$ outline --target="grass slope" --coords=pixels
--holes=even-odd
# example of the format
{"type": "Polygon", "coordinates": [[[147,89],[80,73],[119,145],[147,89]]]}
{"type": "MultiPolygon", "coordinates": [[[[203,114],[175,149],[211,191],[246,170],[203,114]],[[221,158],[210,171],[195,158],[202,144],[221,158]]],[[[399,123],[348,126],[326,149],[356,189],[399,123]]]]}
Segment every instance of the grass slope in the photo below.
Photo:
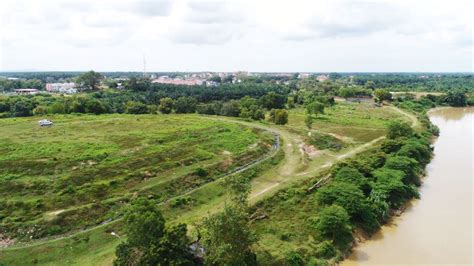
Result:
{"type": "MultiPolygon", "coordinates": [[[[290,123],[285,126],[276,126],[265,122],[259,123],[243,121],[239,119],[223,117],[214,117],[182,116],[183,119],[199,119],[218,124],[231,124],[235,127],[251,127],[255,129],[269,130],[279,134],[282,142],[280,154],[243,173],[252,177],[252,192],[250,196],[251,204],[263,201],[280,190],[288,187],[297,182],[311,179],[339,160],[352,156],[370,147],[380,139],[385,133],[385,124],[392,119],[408,119],[404,115],[391,108],[377,108],[365,103],[355,104],[338,103],[335,107],[328,108],[325,115],[321,116],[314,122],[313,131],[323,134],[330,134],[340,139],[346,145],[339,151],[324,150],[319,152],[317,156],[310,156],[301,151],[301,146],[309,143],[304,123],[304,111],[300,109],[290,110],[290,123]]],[[[110,235],[111,230],[120,233],[120,221],[99,227],[90,231],[77,234],[73,237],[38,243],[33,246],[12,248],[0,250],[0,260],[13,265],[18,264],[18,258],[24,258],[28,253],[28,261],[23,261],[22,264],[42,264],[55,265],[62,264],[65,254],[69,264],[110,265],[112,260],[115,247],[121,240],[110,235]]],[[[210,212],[218,211],[222,207],[223,201],[223,190],[218,181],[209,183],[186,196],[189,203],[175,208],[169,204],[163,207],[164,215],[172,222],[184,222],[191,224],[200,220],[210,212]]],[[[261,244],[265,244],[269,239],[262,239],[261,244]]],[[[228,142],[235,143],[233,138],[228,142]]]]}

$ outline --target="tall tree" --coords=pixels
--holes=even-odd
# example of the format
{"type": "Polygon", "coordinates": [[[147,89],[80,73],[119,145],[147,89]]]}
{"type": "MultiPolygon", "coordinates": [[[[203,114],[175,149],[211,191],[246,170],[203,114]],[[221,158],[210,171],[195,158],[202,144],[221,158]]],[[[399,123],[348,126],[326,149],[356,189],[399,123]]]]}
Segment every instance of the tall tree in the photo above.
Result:
{"type": "Polygon", "coordinates": [[[124,218],[127,235],[127,241],[120,244],[116,250],[116,259],[113,265],[194,265],[193,256],[188,245],[189,241],[186,235],[186,225],[182,224],[173,227],[165,228],[165,221],[155,202],[145,199],[140,198],[134,202],[127,212],[124,218]]]}
{"type": "Polygon", "coordinates": [[[158,108],[160,112],[164,114],[168,114],[171,113],[174,106],[174,101],[172,98],[166,97],[160,99],[160,103],[158,108]]]}
{"type": "Polygon", "coordinates": [[[204,247],[206,251],[205,258],[205,263],[211,265],[256,265],[256,256],[250,247],[256,242],[256,238],[249,225],[249,220],[247,210],[238,203],[234,203],[225,205],[223,212],[215,214],[205,219],[202,225],[203,230],[202,237],[204,247]]]}
{"type": "Polygon", "coordinates": [[[388,101],[392,99],[392,95],[391,94],[388,90],[382,89],[377,89],[374,91],[374,95],[376,99],[379,103],[382,103],[384,101],[388,101]]]}
{"type": "Polygon", "coordinates": [[[76,82],[78,83],[80,87],[86,90],[98,90],[101,80],[105,77],[101,74],[92,70],[82,74],[77,77],[76,82]]]}

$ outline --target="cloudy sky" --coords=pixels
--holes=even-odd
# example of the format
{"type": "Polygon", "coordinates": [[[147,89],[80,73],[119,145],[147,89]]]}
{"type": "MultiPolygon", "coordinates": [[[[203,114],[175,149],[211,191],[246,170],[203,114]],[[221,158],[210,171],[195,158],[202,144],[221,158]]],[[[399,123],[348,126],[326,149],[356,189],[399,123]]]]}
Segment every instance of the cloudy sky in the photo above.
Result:
{"type": "Polygon", "coordinates": [[[145,56],[147,71],[286,71],[311,72],[386,71],[473,72],[473,19],[474,1],[452,0],[437,1],[411,0],[384,1],[290,0],[234,0],[228,1],[170,0],[0,0],[0,71],[19,70],[63,70],[142,71],[145,56]]]}

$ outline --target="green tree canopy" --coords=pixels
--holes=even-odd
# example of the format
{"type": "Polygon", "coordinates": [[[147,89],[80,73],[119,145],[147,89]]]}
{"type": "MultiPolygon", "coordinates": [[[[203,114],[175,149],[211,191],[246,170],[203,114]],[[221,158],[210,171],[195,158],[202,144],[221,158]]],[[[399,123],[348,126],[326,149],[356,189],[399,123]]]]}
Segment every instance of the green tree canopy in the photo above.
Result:
{"type": "Polygon", "coordinates": [[[176,114],[177,113],[195,113],[196,111],[197,100],[193,97],[189,96],[183,96],[185,97],[180,97],[176,100],[175,105],[176,114]]]}
{"type": "Polygon", "coordinates": [[[382,103],[384,101],[388,101],[392,99],[392,95],[391,94],[388,90],[382,89],[377,89],[374,91],[374,95],[376,99],[379,103],[382,103]]]}
{"type": "Polygon", "coordinates": [[[270,120],[276,124],[279,125],[284,125],[288,123],[288,111],[284,109],[272,109],[270,112],[270,120]]]}
{"type": "Polygon", "coordinates": [[[212,215],[204,220],[202,227],[203,232],[202,235],[203,244],[206,250],[205,259],[205,263],[211,265],[256,265],[256,257],[251,248],[257,239],[250,229],[248,215],[242,208],[233,204],[229,204],[224,207],[223,212],[212,215]]]}
{"type": "Polygon", "coordinates": [[[408,123],[400,121],[393,121],[388,124],[388,126],[387,137],[390,139],[394,139],[402,137],[409,137],[413,135],[413,131],[412,127],[408,123]]]}
{"type": "Polygon", "coordinates": [[[101,80],[104,78],[103,75],[97,72],[91,70],[82,74],[77,77],[76,81],[79,85],[82,88],[86,90],[98,90],[101,80]]]}
{"type": "Polygon", "coordinates": [[[158,108],[160,112],[164,114],[168,114],[171,113],[174,107],[174,101],[173,99],[169,97],[165,97],[160,99],[160,103],[158,108]]]}
{"type": "Polygon", "coordinates": [[[326,207],[321,210],[317,218],[313,222],[313,226],[317,232],[322,238],[333,241],[335,243],[339,246],[346,247],[352,240],[352,229],[350,225],[349,216],[344,208],[336,205],[332,205],[326,207]]]}
{"type": "Polygon", "coordinates": [[[165,228],[165,220],[160,212],[156,203],[150,200],[140,198],[134,202],[130,208],[128,209],[124,218],[125,224],[125,230],[127,234],[127,240],[119,245],[116,250],[116,259],[113,265],[193,265],[193,256],[189,247],[189,240],[186,235],[186,225],[182,224],[173,227],[165,228]]]}

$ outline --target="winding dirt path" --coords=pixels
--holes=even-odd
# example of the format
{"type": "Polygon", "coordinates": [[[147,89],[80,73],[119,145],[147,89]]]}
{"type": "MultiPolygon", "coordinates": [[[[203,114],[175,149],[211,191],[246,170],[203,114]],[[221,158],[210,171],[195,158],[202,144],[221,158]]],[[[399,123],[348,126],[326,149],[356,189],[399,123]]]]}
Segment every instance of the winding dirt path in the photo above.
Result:
{"type": "MultiPolygon", "coordinates": [[[[229,174],[230,175],[246,170],[258,164],[275,155],[280,148],[284,150],[285,157],[281,163],[274,168],[270,169],[252,180],[252,190],[249,199],[251,204],[256,202],[268,195],[295,181],[310,177],[322,170],[332,166],[335,163],[355,155],[373,146],[386,137],[383,136],[371,141],[355,147],[340,154],[333,155],[329,155],[327,159],[321,162],[306,162],[304,156],[300,151],[299,147],[303,143],[303,139],[300,135],[290,132],[281,126],[250,122],[224,117],[200,116],[203,119],[209,119],[235,123],[268,131],[279,136],[277,149],[272,151],[272,155],[256,161],[243,169],[229,174]]],[[[118,222],[121,218],[109,222],[68,235],[24,245],[5,248],[6,250],[33,247],[72,237],[78,234],[95,230],[110,224],[118,222]]],[[[392,106],[384,107],[393,109],[407,117],[412,121],[412,127],[416,127],[420,126],[419,122],[415,115],[409,113],[392,106]]],[[[201,189],[211,183],[208,183],[185,194],[201,189]]]]}

